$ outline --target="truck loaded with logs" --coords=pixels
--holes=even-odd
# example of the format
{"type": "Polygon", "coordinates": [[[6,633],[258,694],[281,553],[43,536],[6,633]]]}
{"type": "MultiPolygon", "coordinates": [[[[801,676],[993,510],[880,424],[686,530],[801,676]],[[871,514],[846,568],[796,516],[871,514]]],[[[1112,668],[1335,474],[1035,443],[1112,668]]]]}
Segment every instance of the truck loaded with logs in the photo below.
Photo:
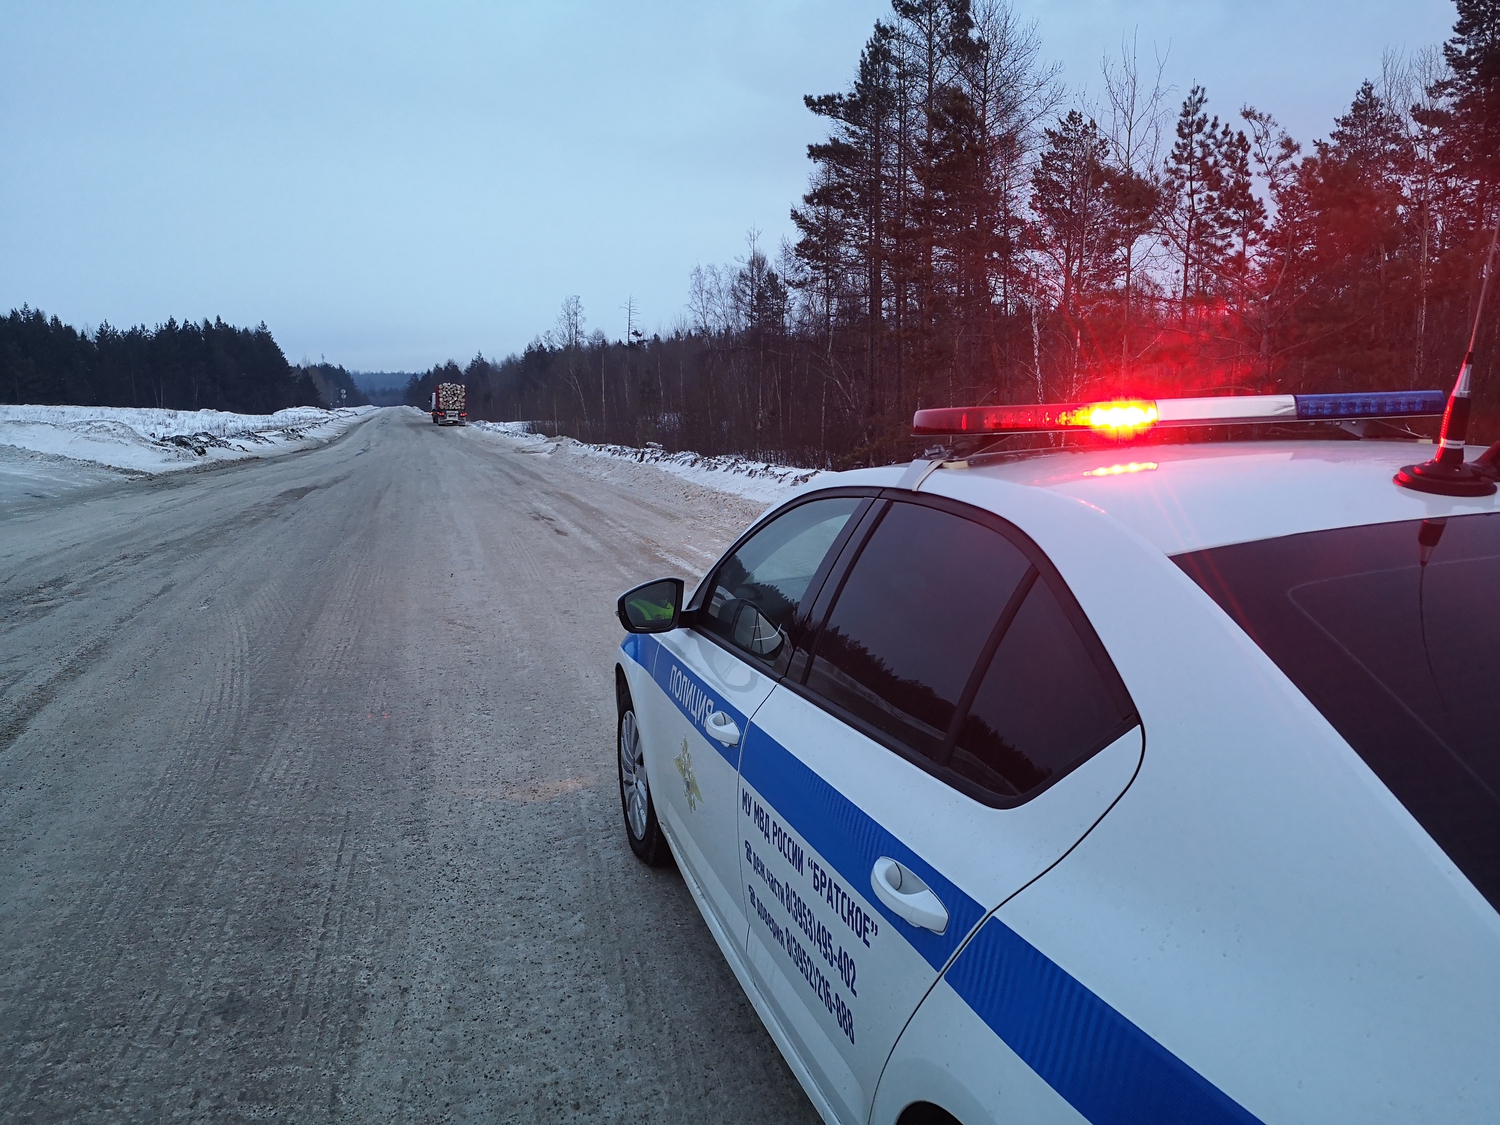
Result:
{"type": "Polygon", "coordinates": [[[466,389],[463,384],[447,383],[439,383],[433,391],[430,411],[433,422],[437,424],[465,425],[467,420],[466,399],[466,389]]]}

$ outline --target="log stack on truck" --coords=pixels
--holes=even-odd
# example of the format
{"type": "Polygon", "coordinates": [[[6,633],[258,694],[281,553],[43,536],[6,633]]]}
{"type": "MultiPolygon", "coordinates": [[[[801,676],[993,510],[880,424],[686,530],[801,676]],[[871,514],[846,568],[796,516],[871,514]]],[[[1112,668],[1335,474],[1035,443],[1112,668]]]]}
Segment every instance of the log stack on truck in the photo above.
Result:
{"type": "Polygon", "coordinates": [[[434,424],[465,425],[467,420],[466,399],[466,389],[463,384],[441,383],[433,391],[430,411],[434,424]]]}

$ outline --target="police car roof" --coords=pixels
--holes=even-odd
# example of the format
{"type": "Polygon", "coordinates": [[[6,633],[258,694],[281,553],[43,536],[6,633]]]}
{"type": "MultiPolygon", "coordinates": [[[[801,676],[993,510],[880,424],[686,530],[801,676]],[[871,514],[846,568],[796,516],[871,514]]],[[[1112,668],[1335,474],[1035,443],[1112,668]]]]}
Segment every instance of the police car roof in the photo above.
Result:
{"type": "MultiPolygon", "coordinates": [[[[965,469],[941,468],[920,486],[925,493],[941,490],[935,475],[961,471],[970,477],[1047,490],[1075,499],[1119,521],[1168,554],[1339,527],[1500,511],[1500,496],[1457,498],[1431,495],[1397,487],[1391,477],[1404,465],[1430,457],[1432,445],[1392,441],[1300,440],[1193,444],[1129,444],[1004,455],[979,460],[965,469]]],[[[907,467],[895,466],[823,476],[817,488],[843,484],[897,485],[907,467]]],[[[993,510],[1004,516],[1003,488],[997,488],[993,510]]],[[[1470,460],[1481,450],[1469,449],[1470,460]]]]}

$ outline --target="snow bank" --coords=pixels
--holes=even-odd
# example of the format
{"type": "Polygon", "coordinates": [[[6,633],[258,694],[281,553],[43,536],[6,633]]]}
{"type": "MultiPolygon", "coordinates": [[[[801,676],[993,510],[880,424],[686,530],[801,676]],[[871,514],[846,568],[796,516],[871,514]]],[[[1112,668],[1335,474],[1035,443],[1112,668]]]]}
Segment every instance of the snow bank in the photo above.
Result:
{"type": "Polygon", "coordinates": [[[247,415],[208,410],[196,411],[74,406],[0,405],[0,445],[122,469],[152,473],[182,469],[212,461],[237,459],[295,446],[310,439],[332,436],[375,407],[328,410],[311,407],[292,408],[269,415],[247,415]]]}
{"type": "Polygon", "coordinates": [[[650,465],[708,488],[753,500],[774,503],[796,488],[814,481],[823,474],[821,470],[771,464],[734,455],[706,457],[687,451],[671,453],[654,444],[639,448],[607,444],[586,444],[571,438],[552,439],[532,432],[528,422],[493,423],[471,422],[471,427],[499,434],[524,443],[542,454],[562,449],[577,455],[625,460],[650,465]]]}

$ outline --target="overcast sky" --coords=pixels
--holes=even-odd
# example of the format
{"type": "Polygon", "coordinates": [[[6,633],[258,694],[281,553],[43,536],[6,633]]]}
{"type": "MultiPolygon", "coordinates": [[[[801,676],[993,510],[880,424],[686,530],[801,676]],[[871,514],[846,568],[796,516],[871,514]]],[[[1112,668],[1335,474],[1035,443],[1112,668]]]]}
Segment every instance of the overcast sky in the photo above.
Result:
{"type": "MultiPolygon", "coordinates": [[[[693,265],[733,260],[753,226],[771,250],[790,232],[788,212],[806,186],[805,146],[821,134],[801,95],[845,89],[884,0],[661,0],[522,3],[84,3],[0,1],[0,311],[27,303],[79,326],[221,316],[234,324],[268,323],[292,362],[322,357],[359,370],[421,369],[445,359],[514,352],[551,325],[564,295],[581,294],[589,327],[623,336],[625,299],[633,295],[646,328],[669,328],[682,312],[693,265]]],[[[1162,50],[1177,103],[1195,81],[1207,86],[1211,111],[1232,116],[1245,101],[1272,112],[1304,143],[1325,133],[1364,77],[1379,78],[1382,51],[1441,43],[1455,18],[1450,0],[1014,0],[1073,89],[1099,87],[1099,58],[1135,30],[1143,56],[1162,50]]]]}

